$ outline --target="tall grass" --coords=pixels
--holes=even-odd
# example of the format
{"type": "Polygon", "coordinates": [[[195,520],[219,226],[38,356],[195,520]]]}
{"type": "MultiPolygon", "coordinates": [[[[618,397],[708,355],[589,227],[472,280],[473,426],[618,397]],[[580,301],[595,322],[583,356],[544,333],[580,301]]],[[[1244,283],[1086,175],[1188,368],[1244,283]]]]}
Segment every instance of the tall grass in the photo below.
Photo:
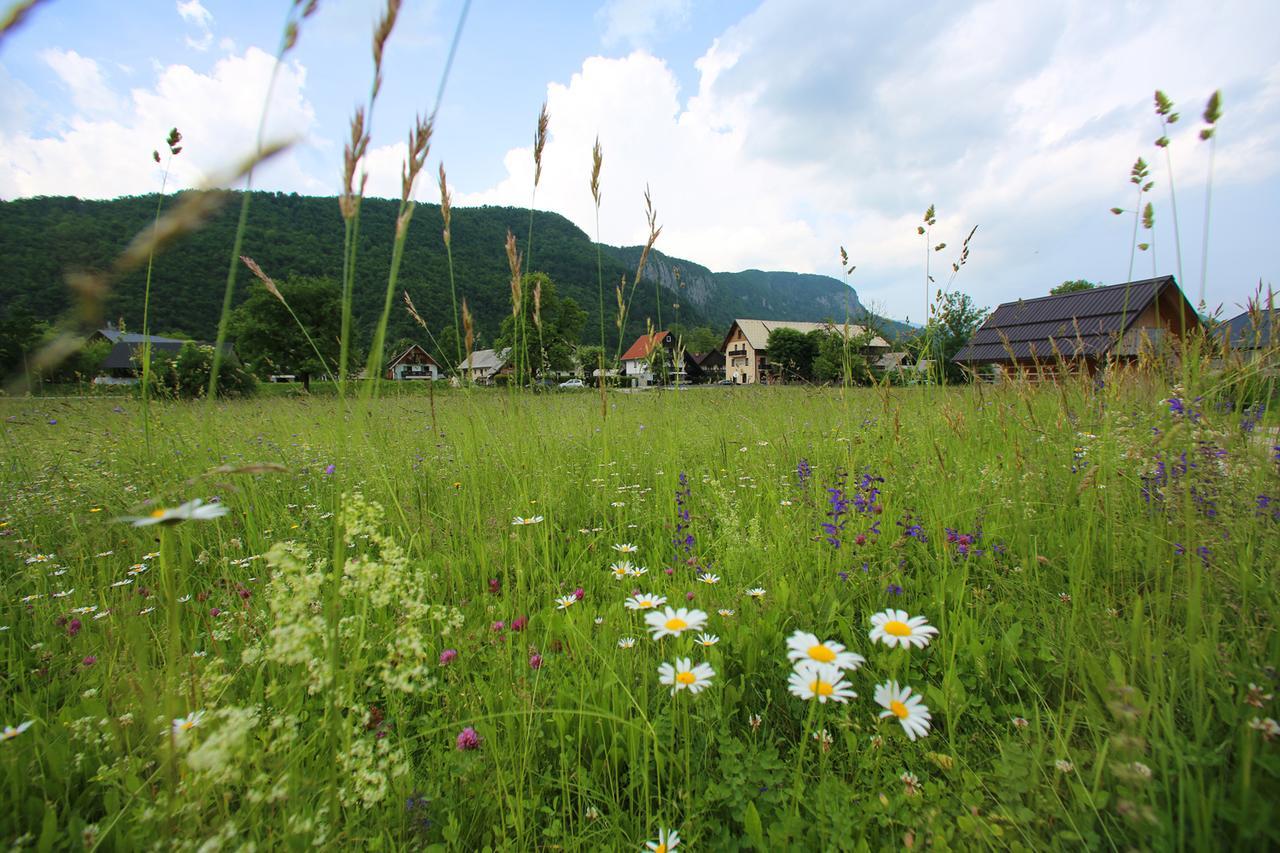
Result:
{"type": "Polygon", "coordinates": [[[231,827],[245,840],[322,839],[329,845],[424,845],[602,848],[631,845],[669,824],[698,846],[721,847],[755,826],[773,846],[839,846],[860,833],[893,844],[908,832],[966,843],[1192,846],[1263,843],[1274,831],[1262,805],[1276,795],[1276,745],[1249,724],[1275,715],[1272,701],[1249,705],[1250,683],[1274,692],[1277,518],[1256,496],[1277,497],[1274,421],[1222,405],[1212,385],[1187,388],[1174,415],[1154,374],[1108,385],[853,391],[712,388],[681,393],[678,408],[649,396],[615,395],[608,460],[588,395],[565,394],[518,406],[505,393],[443,393],[437,430],[421,433],[423,398],[224,403],[212,410],[160,405],[155,451],[171,465],[147,465],[135,404],[6,402],[4,473],[8,564],[0,653],[12,678],[3,721],[36,721],[3,752],[11,803],[5,832],[41,834],[45,801],[59,803],[54,832],[69,838],[94,825],[107,846],[131,847],[161,828],[195,844],[231,827]],[[796,627],[838,639],[870,659],[852,678],[860,698],[817,715],[787,692],[782,640],[796,627]],[[636,586],[706,610],[720,643],[703,649],[684,637],[654,642],[622,600],[636,586]],[[924,691],[936,728],[915,744],[875,717],[872,686],[892,676],[924,691]],[[132,528],[110,518],[145,494],[163,502],[218,494],[230,516],[171,528],[132,528]],[[869,615],[888,605],[927,615],[942,635],[924,652],[879,652],[866,639],[869,615]],[[849,495],[861,475],[883,476],[878,512],[852,513],[836,550],[820,530],[843,469],[849,495]],[[716,668],[715,684],[696,698],[657,687],[656,664],[688,653],[716,668]],[[636,542],[645,577],[618,583],[607,570],[617,542],[636,542]],[[681,473],[688,482],[692,552],[671,545],[681,473]],[[64,462],[72,435],[94,435],[96,464],[64,462]],[[340,574],[328,564],[334,506],[347,542],[340,574]],[[169,719],[204,710],[204,721],[169,747],[169,719]],[[469,725],[484,739],[477,750],[459,751],[453,741],[469,725]],[[582,588],[582,601],[559,611],[554,599],[582,588]],[[353,441],[346,411],[371,429],[353,441]],[[162,599],[140,593],[160,571],[162,599]],[[834,741],[825,752],[810,735],[824,728],[834,741]],[[813,472],[802,484],[794,468],[803,458],[813,472]],[[920,794],[898,779],[915,774],[920,794]]]}

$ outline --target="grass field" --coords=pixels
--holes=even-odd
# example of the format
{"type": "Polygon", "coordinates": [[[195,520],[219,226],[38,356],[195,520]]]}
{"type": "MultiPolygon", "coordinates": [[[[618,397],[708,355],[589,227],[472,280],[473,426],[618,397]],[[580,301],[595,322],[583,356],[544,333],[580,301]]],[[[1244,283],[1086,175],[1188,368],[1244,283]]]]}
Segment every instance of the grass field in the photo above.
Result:
{"type": "Polygon", "coordinates": [[[1257,848],[1278,845],[1277,585],[1280,562],[1280,450],[1273,417],[1158,386],[1116,383],[1029,389],[693,389],[679,393],[609,394],[606,420],[594,392],[547,395],[458,391],[348,404],[330,398],[154,404],[149,449],[136,400],[3,400],[0,651],[3,664],[0,840],[43,849],[636,849],[678,831],[681,849],[1084,848],[1257,848]],[[816,702],[792,693],[788,637],[808,631],[797,656],[829,639],[866,659],[842,674],[810,666],[795,680],[836,701],[816,702]],[[899,609],[937,629],[909,649],[871,640],[873,615],[899,609]],[[913,740],[899,718],[912,702],[876,701],[886,681],[909,686],[929,710],[928,730],[913,740]],[[228,510],[221,517],[134,525],[197,498],[228,510]],[[623,606],[633,592],[667,598],[650,612],[623,606]],[[676,635],[652,639],[651,614],[676,635]]]}

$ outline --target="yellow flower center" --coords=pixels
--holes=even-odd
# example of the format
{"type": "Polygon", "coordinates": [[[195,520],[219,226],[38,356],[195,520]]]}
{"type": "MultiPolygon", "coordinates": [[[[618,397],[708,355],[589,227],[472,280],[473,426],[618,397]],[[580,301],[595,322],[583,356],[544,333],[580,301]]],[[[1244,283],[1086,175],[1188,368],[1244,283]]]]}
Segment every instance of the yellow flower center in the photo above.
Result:
{"type": "Polygon", "coordinates": [[[832,695],[834,691],[833,684],[818,679],[811,683],[810,688],[815,695],[826,696],[832,695]]]}
{"type": "Polygon", "coordinates": [[[809,657],[820,662],[829,663],[836,659],[836,653],[829,648],[824,644],[820,644],[812,647],[808,650],[809,657]]]}
{"type": "Polygon", "coordinates": [[[889,710],[899,718],[904,719],[909,716],[909,710],[904,704],[896,700],[892,700],[889,705],[889,710]]]}
{"type": "Polygon", "coordinates": [[[696,677],[691,671],[684,671],[686,672],[681,672],[676,675],[676,681],[686,686],[692,684],[696,681],[696,677]]]}
{"type": "Polygon", "coordinates": [[[900,637],[907,637],[912,635],[912,630],[905,622],[894,620],[885,623],[883,629],[885,633],[900,637]]]}
{"type": "Polygon", "coordinates": [[[665,628],[670,631],[680,631],[687,628],[688,624],[685,620],[678,617],[672,617],[666,621],[665,628]]]}
{"type": "Polygon", "coordinates": [[[655,853],[667,853],[668,847],[664,844],[659,844],[655,850],[655,853]]]}
{"type": "Polygon", "coordinates": [[[156,509],[149,514],[151,518],[162,518],[165,514],[167,510],[161,509],[156,509]]]}
{"type": "Polygon", "coordinates": [[[194,721],[188,721],[182,721],[178,727],[184,731],[192,729],[195,725],[194,721]]]}

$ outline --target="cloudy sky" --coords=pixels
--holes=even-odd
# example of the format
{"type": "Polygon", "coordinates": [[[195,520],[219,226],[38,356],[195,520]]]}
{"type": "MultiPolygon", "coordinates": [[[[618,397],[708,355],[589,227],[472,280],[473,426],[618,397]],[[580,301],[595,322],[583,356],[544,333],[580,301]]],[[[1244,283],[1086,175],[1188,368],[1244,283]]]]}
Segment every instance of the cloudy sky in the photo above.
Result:
{"type": "MultiPolygon", "coordinates": [[[[826,0],[606,0],[602,3],[474,0],[438,115],[429,168],[444,160],[457,204],[529,204],[532,191],[532,137],[539,106],[546,100],[552,119],[537,207],[561,212],[592,234],[596,217],[588,185],[591,146],[598,136],[604,151],[600,239],[618,245],[644,240],[643,191],[649,186],[663,229],[658,248],[718,270],[780,269],[841,275],[840,245],[858,267],[851,280],[864,302],[893,317],[918,320],[923,314],[925,243],[915,230],[930,203],[938,207],[930,243],[948,243],[930,261],[944,286],[963,237],[977,224],[969,262],[953,283],[985,305],[1042,294],[1065,278],[1115,283],[1129,275],[1133,219],[1107,210],[1136,204],[1128,170],[1140,154],[1151,164],[1155,251],[1136,256],[1134,278],[1178,272],[1177,241],[1185,291],[1233,314],[1259,282],[1280,285],[1280,242],[1271,234],[1280,215],[1280,4],[1270,0],[1105,3],[1002,0],[898,4],[826,0]],[[1225,97],[1214,163],[1207,280],[1202,275],[1209,145],[1196,139],[1205,102],[1216,88],[1225,97]],[[1161,133],[1151,100],[1157,86],[1172,96],[1182,117],[1169,136],[1181,240],[1173,230],[1169,164],[1153,142],[1161,133]]],[[[173,125],[186,137],[169,186],[193,186],[252,149],[288,4],[240,0],[136,0],[125,15],[118,0],[53,0],[0,44],[0,199],[59,194],[103,198],[156,191],[162,175],[149,156],[173,125]]],[[[367,99],[371,70],[370,31],[383,3],[372,0],[323,0],[277,77],[266,116],[267,138],[296,137],[297,146],[254,178],[256,187],[330,196],[339,190],[343,141],[352,109],[367,99]]],[[[407,0],[388,48],[384,86],[372,121],[369,194],[397,196],[404,139],[415,115],[432,109],[462,0],[407,0]]],[[[433,180],[418,188],[421,200],[438,201],[433,180]]],[[[419,239],[433,239],[435,229],[415,223],[419,239]]]]}

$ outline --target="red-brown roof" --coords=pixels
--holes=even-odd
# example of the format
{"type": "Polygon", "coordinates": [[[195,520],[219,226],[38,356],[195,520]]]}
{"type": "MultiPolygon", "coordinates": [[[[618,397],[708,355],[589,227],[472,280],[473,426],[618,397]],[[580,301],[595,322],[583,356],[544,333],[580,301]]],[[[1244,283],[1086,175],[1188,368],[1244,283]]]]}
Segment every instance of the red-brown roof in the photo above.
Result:
{"type": "Polygon", "coordinates": [[[647,358],[655,346],[667,336],[668,332],[664,330],[656,332],[652,335],[645,334],[638,337],[622,357],[623,360],[637,360],[647,358]]]}

